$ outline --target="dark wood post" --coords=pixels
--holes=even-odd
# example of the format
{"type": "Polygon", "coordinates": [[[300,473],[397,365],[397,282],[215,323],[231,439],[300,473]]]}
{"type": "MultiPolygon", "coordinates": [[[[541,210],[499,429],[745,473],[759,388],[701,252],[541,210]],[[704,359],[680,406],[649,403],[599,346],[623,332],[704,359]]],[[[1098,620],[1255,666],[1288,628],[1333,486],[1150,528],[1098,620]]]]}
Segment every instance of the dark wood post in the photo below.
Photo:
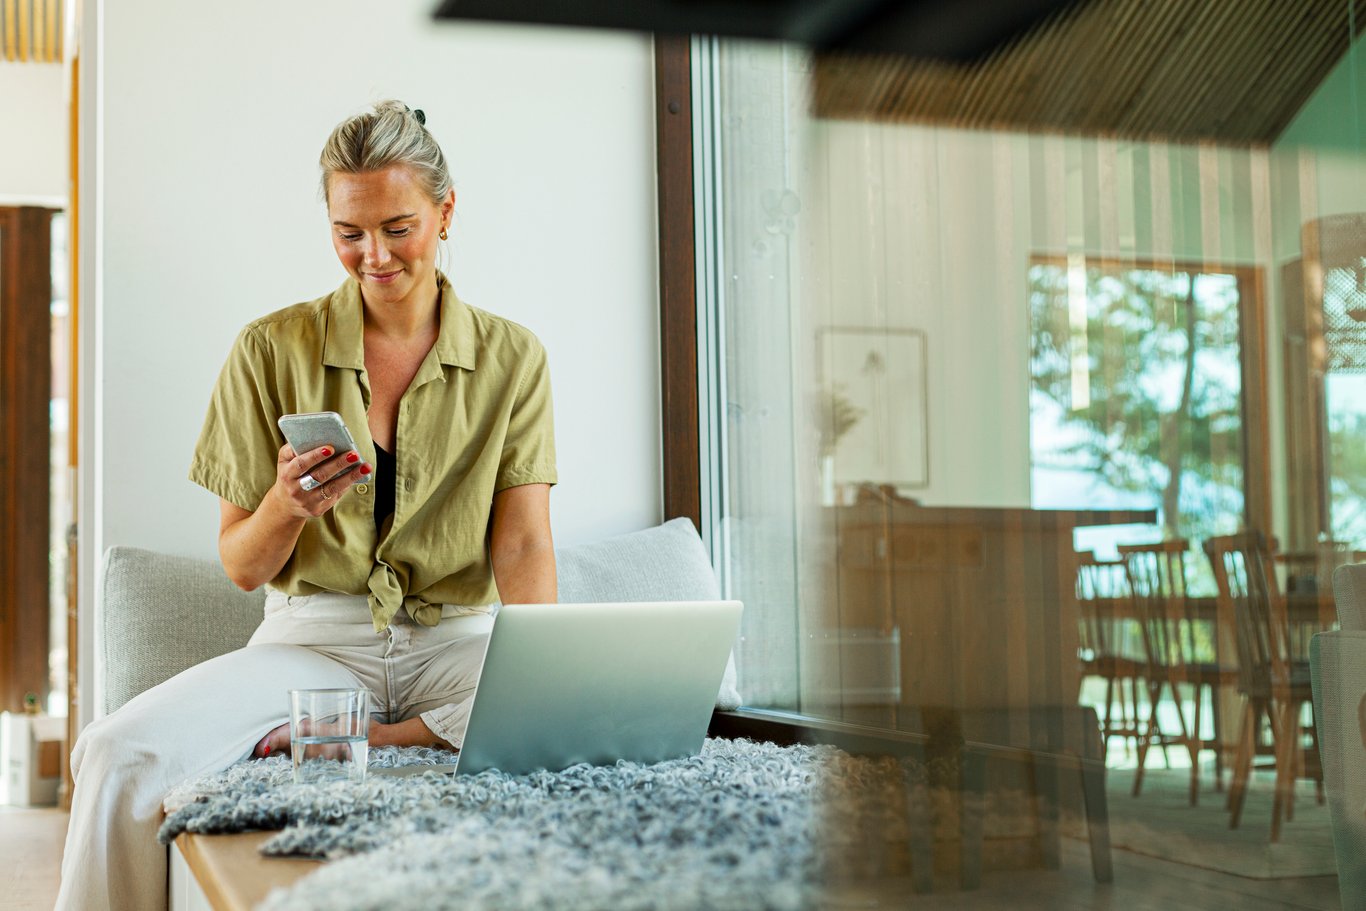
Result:
{"type": "Polygon", "coordinates": [[[659,237],[663,489],[665,518],[688,517],[700,529],[701,519],[697,377],[697,328],[692,141],[691,72],[690,38],[684,36],[656,36],[655,43],[658,209],[659,237]]]}
{"type": "Polygon", "coordinates": [[[50,210],[34,207],[0,209],[0,581],[0,710],[22,711],[27,693],[36,695],[42,705],[48,693],[49,606],[49,552],[51,337],[50,210]]]}

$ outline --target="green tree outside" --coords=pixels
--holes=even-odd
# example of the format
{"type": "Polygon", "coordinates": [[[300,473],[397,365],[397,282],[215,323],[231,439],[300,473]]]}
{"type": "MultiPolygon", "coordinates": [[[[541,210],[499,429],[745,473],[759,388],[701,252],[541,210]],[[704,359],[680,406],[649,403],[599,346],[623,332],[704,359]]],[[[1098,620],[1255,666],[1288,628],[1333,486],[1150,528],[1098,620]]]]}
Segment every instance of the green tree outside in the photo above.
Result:
{"type": "MultiPolygon", "coordinates": [[[[1196,549],[1205,537],[1238,530],[1244,517],[1239,301],[1237,278],[1230,274],[1109,267],[1087,262],[1083,277],[1063,263],[1037,263],[1029,271],[1029,301],[1032,322],[1031,389],[1056,403],[1069,442],[1050,448],[1032,446],[1034,465],[1091,473],[1111,489],[1136,495],[1159,511],[1159,537],[1186,537],[1196,549]]],[[[1212,575],[1195,551],[1188,560],[1192,590],[1213,590],[1212,575]]]]}

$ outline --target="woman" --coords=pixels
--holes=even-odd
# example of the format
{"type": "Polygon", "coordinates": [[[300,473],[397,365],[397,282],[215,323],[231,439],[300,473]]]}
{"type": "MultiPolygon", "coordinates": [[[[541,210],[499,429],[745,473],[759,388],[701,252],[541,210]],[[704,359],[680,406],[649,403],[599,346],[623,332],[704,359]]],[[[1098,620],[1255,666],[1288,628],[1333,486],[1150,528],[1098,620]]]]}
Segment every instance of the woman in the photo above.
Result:
{"type": "Polygon", "coordinates": [[[435,265],[440,240],[445,240],[456,200],[444,158],[420,113],[390,100],[337,126],[321,154],[322,184],[335,250],[349,278],[332,294],[260,318],[243,329],[218,380],[189,477],[220,497],[219,553],[228,576],[246,591],[268,584],[264,620],[247,647],[185,671],[85,729],[72,754],[76,780],[58,908],[157,908],[166,902],[165,850],[155,843],[162,797],[171,786],[251,755],[269,756],[288,748],[288,688],[368,686],[372,692],[372,745],[436,745],[458,750],[496,601],[542,603],[556,600],[556,578],[549,520],[549,487],[556,482],[550,390],[544,350],[528,330],[460,302],[435,265]],[[359,452],[293,452],[275,423],[284,413],[338,411],[355,438],[359,452]]]}

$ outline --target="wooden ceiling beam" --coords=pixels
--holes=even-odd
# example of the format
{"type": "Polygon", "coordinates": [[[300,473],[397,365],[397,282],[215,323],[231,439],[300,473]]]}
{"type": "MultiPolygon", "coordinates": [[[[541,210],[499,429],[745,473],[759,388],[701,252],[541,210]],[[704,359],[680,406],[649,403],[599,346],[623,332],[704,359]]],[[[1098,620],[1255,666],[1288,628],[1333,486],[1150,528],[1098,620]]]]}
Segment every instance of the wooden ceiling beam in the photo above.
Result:
{"type": "Polygon", "coordinates": [[[1350,19],[1360,32],[1366,0],[1352,0],[1352,15],[1341,0],[1309,0],[1291,7],[1280,0],[1214,0],[1194,5],[1185,0],[1095,0],[1063,10],[976,63],[961,65],[905,58],[828,54],[818,56],[813,97],[817,116],[911,122],[974,128],[1029,130],[1139,138],[1265,144],[1275,141],[1351,45],[1350,19]]]}

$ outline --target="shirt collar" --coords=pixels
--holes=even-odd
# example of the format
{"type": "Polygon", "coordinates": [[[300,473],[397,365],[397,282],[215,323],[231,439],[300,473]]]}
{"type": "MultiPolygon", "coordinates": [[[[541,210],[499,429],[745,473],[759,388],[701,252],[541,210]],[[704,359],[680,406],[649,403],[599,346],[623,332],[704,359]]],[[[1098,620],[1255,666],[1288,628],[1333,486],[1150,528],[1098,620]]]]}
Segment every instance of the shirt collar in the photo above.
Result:
{"type": "MultiPolygon", "coordinates": [[[[363,302],[358,283],[349,277],[333,294],[329,306],[322,360],[324,365],[360,370],[364,369],[363,322],[363,302]]],[[[460,300],[444,275],[438,274],[441,297],[439,334],[432,350],[439,363],[473,371],[477,364],[476,325],[471,309],[460,300]]]]}

